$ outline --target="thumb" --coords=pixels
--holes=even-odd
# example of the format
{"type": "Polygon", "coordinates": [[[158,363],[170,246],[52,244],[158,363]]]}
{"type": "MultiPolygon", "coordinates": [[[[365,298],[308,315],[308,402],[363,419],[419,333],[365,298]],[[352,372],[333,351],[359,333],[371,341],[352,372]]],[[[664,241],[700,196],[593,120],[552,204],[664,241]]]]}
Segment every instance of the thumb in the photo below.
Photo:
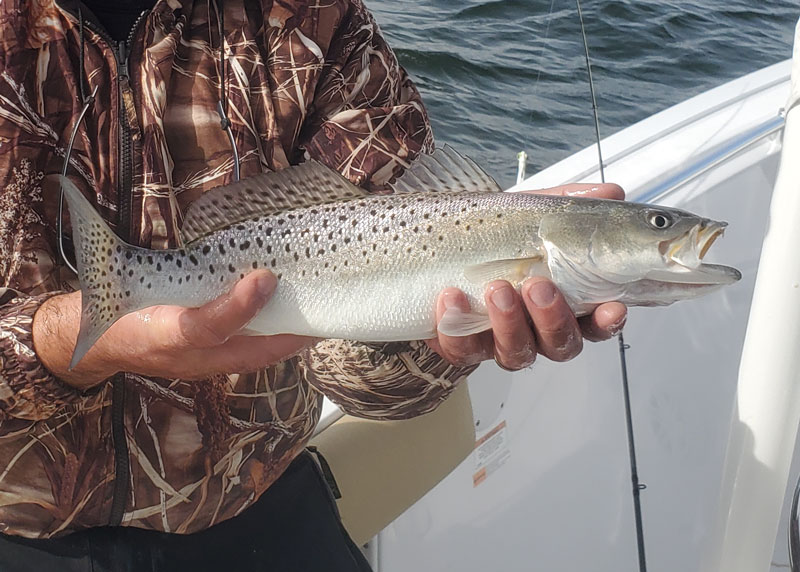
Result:
{"type": "Polygon", "coordinates": [[[236,333],[254,318],[271,297],[277,285],[277,280],[271,272],[260,269],[249,274],[242,279],[228,292],[201,307],[185,309],[179,317],[180,345],[188,347],[212,347],[224,343],[228,338],[236,333]]]}

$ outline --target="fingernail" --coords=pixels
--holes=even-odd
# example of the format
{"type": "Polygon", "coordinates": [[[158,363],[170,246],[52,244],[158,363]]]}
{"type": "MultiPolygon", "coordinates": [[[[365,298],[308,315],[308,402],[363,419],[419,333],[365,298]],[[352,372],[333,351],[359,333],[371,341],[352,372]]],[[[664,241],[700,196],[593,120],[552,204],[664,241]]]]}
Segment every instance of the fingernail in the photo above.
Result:
{"type": "Polygon", "coordinates": [[[461,297],[459,292],[445,292],[443,296],[443,302],[445,309],[455,308],[458,309],[463,309],[461,301],[461,297]]]}
{"type": "Polygon", "coordinates": [[[544,308],[550,306],[555,300],[557,292],[553,284],[547,281],[542,281],[534,284],[528,289],[528,296],[532,303],[538,307],[544,308]]]}
{"type": "Polygon", "coordinates": [[[514,297],[511,287],[505,286],[494,290],[491,294],[491,298],[492,302],[497,308],[503,312],[510,311],[514,305],[514,297]]]}
{"type": "Polygon", "coordinates": [[[256,280],[256,288],[259,294],[265,298],[268,298],[273,293],[276,283],[275,279],[271,275],[266,274],[259,276],[256,280]]]}
{"type": "Polygon", "coordinates": [[[616,322],[610,325],[607,330],[612,336],[618,334],[623,328],[627,320],[627,316],[624,316],[623,318],[616,322]]]}

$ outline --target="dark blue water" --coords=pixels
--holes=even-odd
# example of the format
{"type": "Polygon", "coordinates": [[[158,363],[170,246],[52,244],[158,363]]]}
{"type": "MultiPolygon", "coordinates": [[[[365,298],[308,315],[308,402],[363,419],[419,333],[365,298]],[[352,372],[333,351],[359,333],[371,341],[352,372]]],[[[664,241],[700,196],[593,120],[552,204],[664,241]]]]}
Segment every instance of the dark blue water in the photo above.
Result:
{"type": "MultiPolygon", "coordinates": [[[[420,89],[429,110],[438,144],[448,143],[477,160],[500,182],[510,186],[516,175],[516,153],[524,149],[529,155],[529,174],[594,142],[595,138],[579,19],[573,0],[366,0],[398,56],[420,89]]],[[[789,57],[795,24],[800,14],[800,0],[717,0],[691,1],[629,0],[583,0],[582,5],[591,55],[603,137],[667,107],[731,79],[789,57]]]]}

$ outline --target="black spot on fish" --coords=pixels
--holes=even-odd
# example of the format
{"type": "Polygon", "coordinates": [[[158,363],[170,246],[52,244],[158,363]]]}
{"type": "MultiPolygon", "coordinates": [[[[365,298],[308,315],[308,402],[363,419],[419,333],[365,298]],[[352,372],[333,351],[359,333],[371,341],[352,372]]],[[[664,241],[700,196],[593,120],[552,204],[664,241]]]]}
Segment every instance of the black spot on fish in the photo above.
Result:
{"type": "Polygon", "coordinates": [[[236,271],[235,267],[231,264],[229,264],[228,268],[229,272],[233,273],[237,272],[236,271]]]}
{"type": "Polygon", "coordinates": [[[276,265],[276,260],[277,259],[273,258],[270,263],[270,266],[274,268],[276,265]]]}
{"type": "Polygon", "coordinates": [[[218,246],[220,254],[224,255],[226,252],[223,244],[219,242],[218,246]]]}
{"type": "Polygon", "coordinates": [[[182,268],[183,262],[182,264],[182,259],[178,258],[175,262],[177,267],[180,268],[182,268]]]}
{"type": "Polygon", "coordinates": [[[258,263],[257,261],[253,261],[252,263],[252,267],[253,269],[257,269],[258,265],[258,263]]]}
{"type": "Polygon", "coordinates": [[[202,253],[205,255],[209,254],[209,253],[211,249],[210,245],[205,245],[202,250],[202,253]]]}
{"type": "Polygon", "coordinates": [[[171,275],[168,276],[168,280],[171,284],[173,281],[173,276],[171,275]]]}
{"type": "Polygon", "coordinates": [[[290,244],[287,243],[285,246],[285,250],[287,253],[291,252],[291,249],[290,244]]]}
{"type": "Polygon", "coordinates": [[[229,245],[231,248],[235,247],[236,243],[234,238],[230,238],[229,241],[229,245]]]}
{"type": "Polygon", "coordinates": [[[209,265],[208,270],[209,268],[209,273],[213,275],[215,273],[215,269],[213,265],[209,265]]]}
{"type": "Polygon", "coordinates": [[[263,241],[260,237],[256,237],[256,241],[257,245],[259,248],[263,247],[263,241]]]}
{"type": "Polygon", "coordinates": [[[153,257],[150,255],[148,255],[147,258],[147,263],[151,265],[153,264],[153,257]]]}
{"type": "Polygon", "coordinates": [[[157,271],[161,271],[162,270],[162,266],[160,262],[158,264],[157,262],[156,269],[157,271]]]}
{"type": "Polygon", "coordinates": [[[241,251],[247,250],[250,246],[250,242],[248,239],[241,244],[240,245],[239,247],[241,251]]]}

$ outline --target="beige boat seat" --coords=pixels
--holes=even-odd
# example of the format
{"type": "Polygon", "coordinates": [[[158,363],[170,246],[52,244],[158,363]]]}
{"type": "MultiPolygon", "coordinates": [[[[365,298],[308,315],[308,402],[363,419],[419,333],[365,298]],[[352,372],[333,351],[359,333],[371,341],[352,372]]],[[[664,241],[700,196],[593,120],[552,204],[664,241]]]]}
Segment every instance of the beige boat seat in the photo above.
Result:
{"type": "Polygon", "coordinates": [[[317,447],[329,464],[342,496],[337,502],[344,525],[355,542],[360,545],[365,543],[417,501],[445,477],[474,449],[475,439],[472,408],[467,383],[461,383],[448,399],[432,412],[412,419],[399,421],[372,421],[345,415],[313,438],[310,444],[317,447]]]}

